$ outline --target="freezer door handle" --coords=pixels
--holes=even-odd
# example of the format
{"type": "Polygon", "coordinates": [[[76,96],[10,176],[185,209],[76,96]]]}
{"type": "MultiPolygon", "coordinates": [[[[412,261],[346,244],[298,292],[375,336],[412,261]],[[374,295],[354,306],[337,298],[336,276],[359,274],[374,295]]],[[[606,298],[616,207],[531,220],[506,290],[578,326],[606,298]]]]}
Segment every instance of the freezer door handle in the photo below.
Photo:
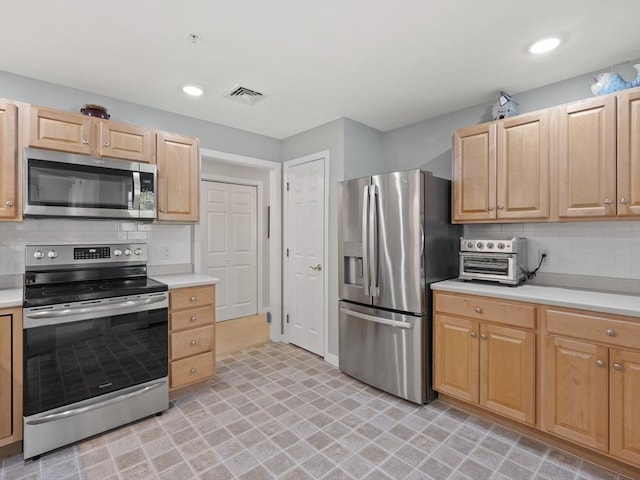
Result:
{"type": "Polygon", "coordinates": [[[368,236],[369,232],[368,228],[369,202],[369,186],[364,186],[363,190],[362,213],[362,236],[363,258],[363,279],[364,295],[371,295],[370,290],[369,260],[368,243],[368,236]]]}
{"type": "Polygon", "coordinates": [[[369,186],[369,234],[369,253],[371,285],[370,290],[370,294],[373,296],[379,296],[380,290],[378,283],[378,238],[377,220],[378,186],[376,185],[369,186]]]}
{"type": "Polygon", "coordinates": [[[377,323],[399,328],[409,329],[413,328],[413,322],[404,322],[393,320],[386,319],[358,312],[342,307],[341,310],[344,314],[350,316],[377,323]]]}

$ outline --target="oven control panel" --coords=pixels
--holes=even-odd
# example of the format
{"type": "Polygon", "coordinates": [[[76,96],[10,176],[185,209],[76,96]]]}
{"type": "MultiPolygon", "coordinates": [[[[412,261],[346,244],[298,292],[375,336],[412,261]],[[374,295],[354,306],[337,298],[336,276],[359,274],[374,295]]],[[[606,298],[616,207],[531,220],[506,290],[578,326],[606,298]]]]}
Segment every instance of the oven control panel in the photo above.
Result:
{"type": "Polygon", "coordinates": [[[111,245],[26,245],[25,250],[25,267],[72,267],[76,265],[117,263],[136,264],[146,263],[148,259],[147,248],[146,244],[115,244],[111,245]]]}
{"type": "Polygon", "coordinates": [[[460,242],[460,252],[476,252],[499,253],[515,253],[522,252],[526,247],[526,238],[515,238],[517,237],[498,239],[474,239],[461,237],[460,242]]]}

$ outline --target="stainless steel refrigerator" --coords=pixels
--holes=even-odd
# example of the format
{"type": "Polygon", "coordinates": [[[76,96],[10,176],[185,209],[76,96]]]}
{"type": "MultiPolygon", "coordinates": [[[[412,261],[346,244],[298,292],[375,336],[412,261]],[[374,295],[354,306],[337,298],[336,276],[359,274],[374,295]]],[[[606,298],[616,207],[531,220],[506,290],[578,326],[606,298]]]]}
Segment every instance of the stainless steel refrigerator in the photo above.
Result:
{"type": "Polygon", "coordinates": [[[340,182],[338,191],[339,221],[339,367],[343,372],[372,386],[419,404],[430,402],[436,395],[432,388],[432,320],[430,283],[458,276],[458,249],[461,227],[450,223],[451,186],[448,180],[433,177],[430,172],[412,170],[362,178],[340,182]]]}

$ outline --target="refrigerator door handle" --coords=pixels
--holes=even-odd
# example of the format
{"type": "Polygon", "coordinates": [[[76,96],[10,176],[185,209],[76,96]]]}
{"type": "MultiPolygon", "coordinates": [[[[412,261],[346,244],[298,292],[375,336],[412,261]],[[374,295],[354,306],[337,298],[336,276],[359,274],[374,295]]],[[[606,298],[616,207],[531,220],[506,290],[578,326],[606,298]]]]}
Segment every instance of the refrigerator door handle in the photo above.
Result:
{"type": "Polygon", "coordinates": [[[364,295],[370,295],[369,257],[368,250],[368,233],[369,197],[369,186],[364,186],[363,190],[362,211],[362,240],[363,262],[363,279],[364,295]]]}
{"type": "Polygon", "coordinates": [[[344,314],[350,316],[373,322],[395,327],[406,329],[410,329],[413,328],[413,322],[404,322],[393,320],[386,319],[358,312],[342,307],[341,310],[344,314]]]}
{"type": "Polygon", "coordinates": [[[380,288],[378,282],[378,244],[378,230],[377,226],[378,220],[378,185],[373,185],[369,187],[369,234],[369,256],[371,284],[370,293],[373,296],[379,296],[380,292],[380,288]]]}

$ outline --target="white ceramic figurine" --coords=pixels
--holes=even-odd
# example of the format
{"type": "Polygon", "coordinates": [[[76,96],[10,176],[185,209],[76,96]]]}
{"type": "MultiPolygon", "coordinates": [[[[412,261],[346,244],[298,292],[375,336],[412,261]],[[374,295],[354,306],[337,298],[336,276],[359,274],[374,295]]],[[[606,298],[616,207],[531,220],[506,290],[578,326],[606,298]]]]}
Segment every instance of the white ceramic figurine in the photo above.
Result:
{"type": "Polygon", "coordinates": [[[623,79],[618,73],[610,72],[602,73],[594,77],[594,82],[590,89],[594,95],[602,95],[629,88],[640,86],[640,64],[635,64],[634,67],[638,73],[638,75],[635,80],[628,82],[623,79]]]}

